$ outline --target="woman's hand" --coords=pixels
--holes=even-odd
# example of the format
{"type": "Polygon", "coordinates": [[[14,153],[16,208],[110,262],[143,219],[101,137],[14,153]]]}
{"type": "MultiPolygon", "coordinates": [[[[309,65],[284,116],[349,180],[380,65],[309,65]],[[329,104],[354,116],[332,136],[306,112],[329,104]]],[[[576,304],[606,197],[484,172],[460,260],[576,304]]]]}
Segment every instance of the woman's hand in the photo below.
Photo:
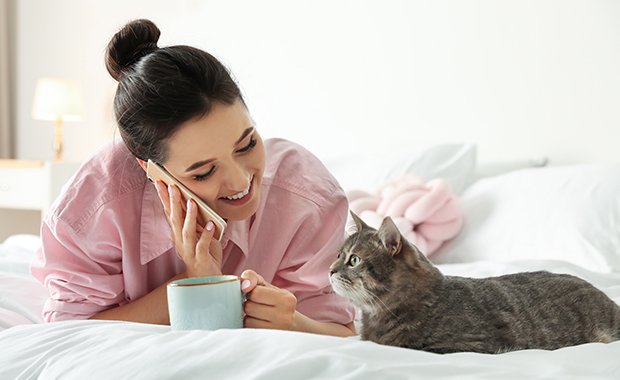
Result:
{"type": "Polygon", "coordinates": [[[268,283],[259,275],[251,270],[245,270],[241,276],[242,282],[242,291],[248,293],[244,307],[245,316],[244,327],[249,328],[258,328],[288,330],[296,330],[295,322],[297,316],[296,307],[297,301],[294,295],[290,292],[276,287],[268,283]]]}
{"type": "Polygon", "coordinates": [[[197,224],[197,206],[194,201],[188,200],[186,207],[188,212],[184,212],[180,190],[173,184],[166,188],[161,181],[156,181],[155,186],[171,225],[173,238],[175,243],[176,250],[187,266],[186,273],[188,277],[197,277],[221,274],[222,256],[222,250],[220,242],[213,238],[214,228],[213,222],[209,222],[204,228],[197,224]]]}

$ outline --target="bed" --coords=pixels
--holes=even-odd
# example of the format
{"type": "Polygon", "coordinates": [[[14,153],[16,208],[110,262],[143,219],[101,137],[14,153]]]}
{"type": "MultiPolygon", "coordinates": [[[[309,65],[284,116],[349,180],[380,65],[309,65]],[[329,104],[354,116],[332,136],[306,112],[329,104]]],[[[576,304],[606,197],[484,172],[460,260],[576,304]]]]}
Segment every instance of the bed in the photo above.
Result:
{"type": "MultiPolygon", "coordinates": [[[[106,321],[73,321],[44,324],[40,312],[47,295],[46,290],[29,275],[28,264],[40,241],[36,235],[13,235],[0,245],[0,379],[130,379],[143,378],[172,379],[197,378],[246,379],[504,379],[620,379],[620,341],[608,344],[595,343],[549,351],[529,350],[493,355],[466,353],[441,355],[379,345],[356,337],[340,338],[290,332],[243,329],[235,330],[172,332],[168,326],[106,321]]],[[[479,277],[542,269],[558,273],[568,273],[587,279],[620,305],[620,165],[540,166],[544,160],[486,165],[476,163],[475,146],[468,144],[449,144],[374,156],[326,157],[322,159],[347,190],[359,189],[371,191],[391,177],[406,173],[414,173],[425,178],[444,178],[460,202],[464,218],[462,230],[429,256],[445,274],[479,277]]]]}

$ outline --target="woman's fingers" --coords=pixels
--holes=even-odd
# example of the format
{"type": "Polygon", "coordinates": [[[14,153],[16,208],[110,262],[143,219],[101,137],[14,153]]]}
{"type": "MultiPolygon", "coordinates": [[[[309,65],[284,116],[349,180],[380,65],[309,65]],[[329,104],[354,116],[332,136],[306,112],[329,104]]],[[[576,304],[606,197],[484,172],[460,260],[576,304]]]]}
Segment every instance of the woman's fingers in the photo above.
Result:
{"type": "MultiPolygon", "coordinates": [[[[208,255],[212,254],[210,249],[214,230],[212,221],[211,224],[207,224],[206,228],[203,229],[198,242],[194,242],[195,248],[196,256],[208,255]]],[[[196,216],[194,215],[193,219],[193,223],[194,231],[196,231],[196,216]]],[[[205,259],[209,259],[207,256],[205,259]]]]}
{"type": "Polygon", "coordinates": [[[221,243],[213,238],[214,230],[214,226],[212,222],[207,223],[206,228],[202,229],[200,233],[198,231],[199,226],[196,221],[197,213],[197,206],[192,200],[188,200],[188,210],[186,220],[184,227],[184,250],[187,252],[184,260],[187,266],[188,273],[192,276],[203,276],[221,273],[222,251],[221,243]],[[191,213],[189,208],[191,204],[191,213]]]}
{"type": "Polygon", "coordinates": [[[182,199],[180,195],[180,192],[176,186],[171,184],[167,186],[161,180],[156,180],[155,185],[158,195],[164,207],[164,210],[171,223],[171,227],[173,231],[173,238],[177,241],[182,238],[183,228],[183,221],[187,218],[182,203],[182,199]]]}
{"type": "Polygon", "coordinates": [[[173,232],[175,236],[175,241],[182,237],[182,228],[184,219],[184,209],[182,203],[180,192],[176,186],[171,184],[168,187],[170,209],[170,213],[169,217],[171,221],[173,232]]]}
{"type": "Polygon", "coordinates": [[[296,299],[294,295],[288,291],[271,285],[267,286],[263,285],[259,285],[246,296],[246,299],[255,303],[267,306],[276,306],[281,305],[287,308],[294,308],[296,305],[296,299]]]}
{"type": "Polygon", "coordinates": [[[164,207],[165,212],[168,217],[170,216],[170,197],[167,188],[163,182],[159,180],[155,180],[154,184],[159,197],[164,207]]]}
{"type": "Polygon", "coordinates": [[[214,232],[214,226],[211,221],[204,229],[197,223],[198,205],[192,200],[183,201],[180,190],[173,184],[166,187],[161,181],[156,181],[155,185],[171,225],[172,234],[177,252],[186,264],[188,276],[193,277],[221,274],[222,249],[219,241],[212,239],[214,232]]]}
{"type": "Polygon", "coordinates": [[[246,328],[259,329],[271,329],[272,327],[271,323],[268,321],[263,320],[251,317],[247,314],[244,319],[244,327],[246,328]]]}
{"type": "Polygon", "coordinates": [[[283,291],[279,289],[275,289],[259,286],[252,291],[244,304],[245,319],[244,326],[250,328],[265,328],[285,330],[291,330],[294,324],[295,316],[296,298],[289,292],[283,291]],[[264,298],[255,296],[261,291],[273,292],[275,293],[264,298]],[[261,299],[262,302],[257,301],[257,298],[261,299]]]}
{"type": "Polygon", "coordinates": [[[265,281],[262,277],[252,270],[246,270],[241,276],[242,282],[241,287],[243,292],[249,292],[246,297],[246,301],[244,305],[245,319],[244,326],[252,328],[266,328],[288,330],[292,328],[294,321],[297,301],[294,295],[288,291],[274,286],[265,281]]]}
{"type": "Polygon", "coordinates": [[[271,285],[266,282],[262,277],[252,270],[245,270],[241,275],[241,280],[242,291],[248,293],[252,291],[257,285],[263,285],[261,286],[271,285]]]}
{"type": "Polygon", "coordinates": [[[208,244],[209,252],[210,255],[216,262],[221,263],[223,257],[221,241],[214,239],[213,237],[215,230],[213,222],[208,222],[206,228],[202,231],[204,232],[205,230],[210,231],[209,238],[207,241],[205,237],[205,240],[200,244],[203,245],[208,244]]]}
{"type": "Polygon", "coordinates": [[[184,223],[182,229],[183,244],[185,248],[184,251],[192,252],[197,244],[197,240],[198,238],[196,228],[196,205],[191,199],[187,201],[186,212],[184,223]]]}

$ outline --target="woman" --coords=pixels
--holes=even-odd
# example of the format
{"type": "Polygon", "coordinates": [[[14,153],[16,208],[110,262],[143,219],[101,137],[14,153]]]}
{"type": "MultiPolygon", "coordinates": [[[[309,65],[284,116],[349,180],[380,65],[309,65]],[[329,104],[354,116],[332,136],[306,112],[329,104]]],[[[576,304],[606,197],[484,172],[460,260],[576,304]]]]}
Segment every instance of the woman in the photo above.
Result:
{"type": "Polygon", "coordinates": [[[318,159],[296,144],[278,138],[263,142],[248,112],[238,87],[222,64],[206,52],[188,46],[156,47],[160,32],[149,20],[137,20],[123,27],[108,44],[106,67],[118,84],[114,108],[122,139],[107,143],[85,162],[45,218],[42,228],[42,245],[31,265],[31,271],[51,292],[43,313],[47,321],[94,318],[169,324],[165,284],[178,278],[226,274],[242,275],[242,291],[250,293],[245,304],[245,327],[283,329],[343,336],[354,335],[352,306],[331,291],[328,281],[328,268],[343,237],[348,205],[342,190],[318,159]],[[213,239],[213,225],[199,226],[196,221],[196,204],[189,200],[185,213],[178,188],[149,183],[144,172],[149,159],[161,164],[228,222],[228,227],[221,241],[213,239]]]}

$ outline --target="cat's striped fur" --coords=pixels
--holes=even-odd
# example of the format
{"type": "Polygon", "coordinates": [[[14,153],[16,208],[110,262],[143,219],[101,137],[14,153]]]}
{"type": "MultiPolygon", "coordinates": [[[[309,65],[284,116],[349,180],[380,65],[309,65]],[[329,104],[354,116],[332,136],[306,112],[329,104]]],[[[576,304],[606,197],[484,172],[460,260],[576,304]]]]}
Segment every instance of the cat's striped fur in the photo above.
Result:
{"type": "Polygon", "coordinates": [[[353,214],[359,230],[347,239],[339,250],[339,256],[331,267],[330,280],[335,291],[353,302],[362,312],[362,339],[382,344],[442,353],[469,351],[484,353],[496,353],[522,349],[554,349],[591,342],[611,342],[620,339],[620,307],[602,292],[587,282],[574,276],[550,273],[545,271],[521,273],[482,279],[445,276],[412,244],[403,238],[390,218],[385,218],[379,230],[374,230],[353,214]]]}

